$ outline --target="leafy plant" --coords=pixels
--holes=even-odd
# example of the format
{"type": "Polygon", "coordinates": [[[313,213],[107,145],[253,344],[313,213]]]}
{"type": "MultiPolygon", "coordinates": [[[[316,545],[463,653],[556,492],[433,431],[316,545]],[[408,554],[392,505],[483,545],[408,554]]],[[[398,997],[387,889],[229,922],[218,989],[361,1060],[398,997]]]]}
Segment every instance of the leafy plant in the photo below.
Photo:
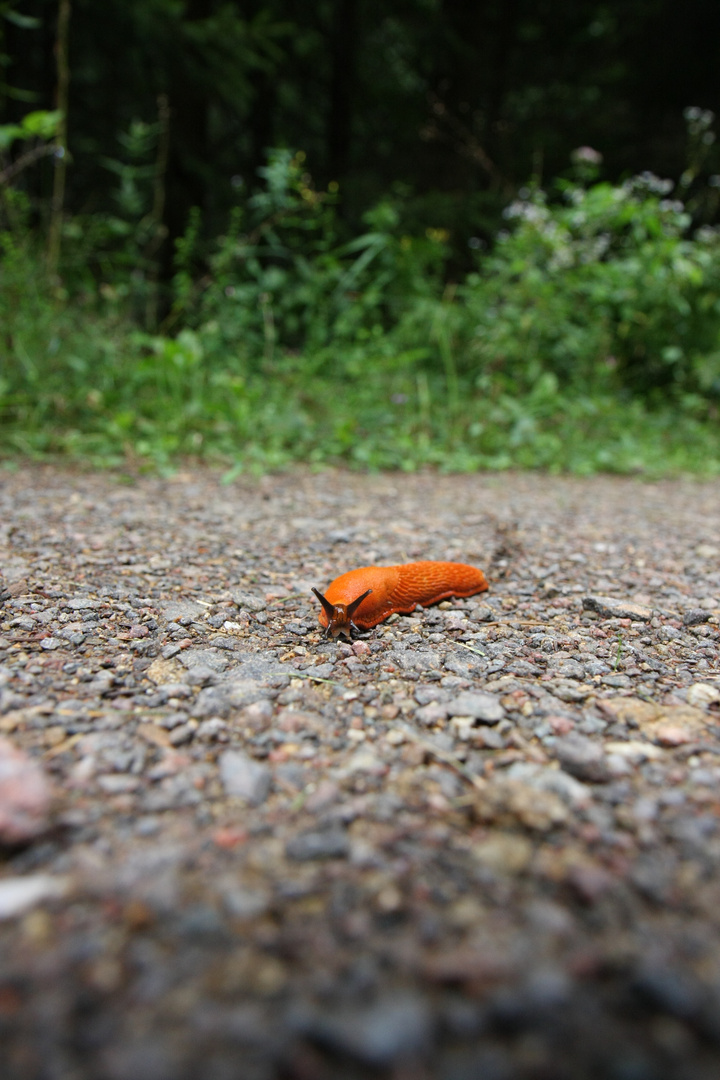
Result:
{"type": "Polygon", "coordinates": [[[0,151],[7,150],[16,141],[26,142],[33,139],[43,140],[47,141],[55,137],[61,117],[60,111],[36,110],[29,113],[17,124],[10,124],[0,125],[0,151]]]}
{"type": "Polygon", "coordinates": [[[495,250],[465,282],[462,295],[475,322],[466,356],[483,374],[494,371],[525,389],[545,370],[555,375],[561,385],[604,391],[624,389],[643,394],[651,401],[688,394],[720,395],[720,231],[707,226],[691,231],[691,218],[681,200],[668,197],[672,184],[646,173],[621,185],[597,183],[588,188],[567,180],[558,185],[560,199],[552,203],[542,189],[529,190],[506,211],[515,228],[499,236],[495,250]]]}

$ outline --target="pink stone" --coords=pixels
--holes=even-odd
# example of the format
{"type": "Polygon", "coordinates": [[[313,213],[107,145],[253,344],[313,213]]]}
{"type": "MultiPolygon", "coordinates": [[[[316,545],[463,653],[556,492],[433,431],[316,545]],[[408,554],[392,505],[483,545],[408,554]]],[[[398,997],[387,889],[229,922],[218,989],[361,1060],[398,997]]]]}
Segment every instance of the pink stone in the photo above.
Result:
{"type": "Polygon", "coordinates": [[[30,841],[47,830],[51,798],[50,785],[41,766],[7,739],[0,737],[0,844],[14,844],[30,841]]]}
{"type": "Polygon", "coordinates": [[[686,728],[678,725],[668,724],[662,724],[657,727],[655,731],[655,736],[658,743],[663,746],[672,747],[680,746],[692,741],[692,737],[686,728]]]}
{"type": "Polygon", "coordinates": [[[593,903],[613,886],[615,879],[609,871],[599,865],[588,864],[574,866],[569,870],[568,877],[569,882],[574,888],[582,900],[588,903],[593,903]]]}

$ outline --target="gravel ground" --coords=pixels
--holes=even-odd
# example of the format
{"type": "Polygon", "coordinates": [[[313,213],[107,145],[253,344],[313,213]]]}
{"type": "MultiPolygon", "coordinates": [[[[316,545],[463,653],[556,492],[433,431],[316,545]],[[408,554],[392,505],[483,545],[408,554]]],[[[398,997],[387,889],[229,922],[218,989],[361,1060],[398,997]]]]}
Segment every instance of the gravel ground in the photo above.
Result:
{"type": "Polygon", "coordinates": [[[556,479],[533,476],[381,476],[300,473],[224,485],[208,470],[139,480],[34,467],[0,473],[0,1072],[4,1080],[322,1080],[380,1077],[396,1080],[716,1080],[720,1072],[720,483],[556,479]],[[491,591],[391,620],[351,644],[323,640],[311,589],[354,567],[422,559],[464,560],[486,570],[491,591]]]}

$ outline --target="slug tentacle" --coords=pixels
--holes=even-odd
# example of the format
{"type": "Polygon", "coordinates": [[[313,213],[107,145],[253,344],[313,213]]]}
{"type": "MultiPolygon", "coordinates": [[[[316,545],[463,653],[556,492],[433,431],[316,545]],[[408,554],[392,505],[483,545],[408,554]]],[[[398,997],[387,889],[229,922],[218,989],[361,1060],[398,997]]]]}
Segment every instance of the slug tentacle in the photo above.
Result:
{"type": "Polygon", "coordinates": [[[326,637],[344,635],[351,640],[351,630],[360,631],[353,621],[353,617],[358,607],[373,590],[369,588],[354,600],[348,604],[343,603],[333,604],[313,586],[312,591],[320,601],[325,619],[320,618],[321,624],[326,626],[326,637]]]}
{"type": "Polygon", "coordinates": [[[354,600],[354,601],[347,605],[347,613],[348,617],[351,621],[356,611],[364,599],[373,592],[372,588],[369,588],[354,600]]]}
{"type": "Polygon", "coordinates": [[[328,623],[329,624],[334,617],[335,611],[334,606],[326,599],[324,595],[320,593],[318,589],[312,586],[312,591],[320,602],[328,623]]]}
{"type": "Polygon", "coordinates": [[[482,571],[466,564],[447,562],[421,561],[402,565],[383,567],[364,567],[345,573],[332,582],[324,595],[314,588],[313,592],[320,601],[322,608],[318,620],[326,630],[326,635],[336,637],[342,634],[351,639],[351,630],[370,629],[394,613],[409,614],[419,605],[424,607],[450,597],[467,597],[488,589],[488,583],[482,571]]]}

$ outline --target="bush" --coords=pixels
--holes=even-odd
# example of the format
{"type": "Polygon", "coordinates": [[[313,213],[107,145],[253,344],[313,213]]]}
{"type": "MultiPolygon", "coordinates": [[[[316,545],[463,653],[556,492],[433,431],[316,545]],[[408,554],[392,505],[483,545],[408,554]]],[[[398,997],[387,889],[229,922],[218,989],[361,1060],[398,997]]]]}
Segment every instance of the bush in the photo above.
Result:
{"type": "Polygon", "coordinates": [[[467,280],[461,293],[473,326],[465,356],[467,370],[475,370],[481,379],[495,371],[523,390],[543,373],[551,373],[562,387],[596,391],[624,390],[644,396],[650,403],[691,394],[720,397],[720,233],[707,225],[691,233],[691,218],[680,200],[667,198],[671,184],[646,174],[619,186],[601,182],[588,188],[566,181],[560,188],[561,200],[551,204],[543,190],[531,190],[508,208],[507,215],[516,228],[499,236],[495,250],[467,280]]]}

